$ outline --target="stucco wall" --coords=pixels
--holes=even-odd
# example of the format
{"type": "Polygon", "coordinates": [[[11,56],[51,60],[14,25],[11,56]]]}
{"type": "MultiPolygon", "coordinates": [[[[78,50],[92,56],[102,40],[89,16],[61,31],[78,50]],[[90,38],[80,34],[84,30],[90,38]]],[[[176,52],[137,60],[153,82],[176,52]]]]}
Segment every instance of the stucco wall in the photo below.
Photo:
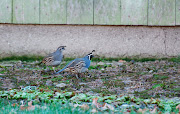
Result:
{"type": "Polygon", "coordinates": [[[60,25],[20,25],[0,24],[0,57],[12,55],[26,55],[28,54],[44,55],[53,51],[60,45],[66,45],[67,47],[64,53],[66,57],[79,56],[83,56],[90,52],[94,49],[96,50],[95,54],[97,55],[109,57],[135,56],[148,57],[154,56],[159,57],[176,56],[180,55],[180,27],[157,27],[135,26],[82,26],[60,25]]]}

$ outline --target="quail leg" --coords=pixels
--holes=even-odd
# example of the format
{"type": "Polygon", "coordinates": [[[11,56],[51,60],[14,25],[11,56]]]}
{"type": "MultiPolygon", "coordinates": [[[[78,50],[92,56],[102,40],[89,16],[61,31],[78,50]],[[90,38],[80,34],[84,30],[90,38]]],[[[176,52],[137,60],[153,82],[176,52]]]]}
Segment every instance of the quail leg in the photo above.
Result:
{"type": "Polygon", "coordinates": [[[55,68],[56,67],[52,67],[52,68],[54,72],[55,73],[56,73],[55,68]]]}
{"type": "Polygon", "coordinates": [[[77,72],[75,75],[78,80],[79,78],[77,72]]]}

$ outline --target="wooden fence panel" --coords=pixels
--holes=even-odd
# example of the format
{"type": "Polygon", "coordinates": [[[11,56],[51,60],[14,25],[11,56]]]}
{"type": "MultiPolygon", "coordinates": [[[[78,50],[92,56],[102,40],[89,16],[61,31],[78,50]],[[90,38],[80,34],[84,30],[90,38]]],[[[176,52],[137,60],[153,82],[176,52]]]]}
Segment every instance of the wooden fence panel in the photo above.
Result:
{"type": "Polygon", "coordinates": [[[83,24],[114,25],[147,25],[154,26],[152,25],[159,26],[171,26],[180,25],[180,0],[1,0],[0,5],[0,23],[8,23],[31,24],[83,24]]]}
{"type": "Polygon", "coordinates": [[[180,25],[180,0],[176,0],[176,25],[180,25]]]}
{"type": "Polygon", "coordinates": [[[120,12],[121,7],[120,0],[95,0],[94,3],[94,24],[107,25],[120,25],[121,23],[121,10],[120,12]]]}
{"type": "Polygon", "coordinates": [[[175,24],[175,0],[149,0],[148,19],[148,25],[155,25],[170,26],[174,26],[175,24]]]}
{"type": "Polygon", "coordinates": [[[40,0],[40,23],[43,24],[66,24],[66,0],[40,0]]]}
{"type": "Polygon", "coordinates": [[[39,0],[13,0],[13,23],[28,24],[39,24],[39,0]]]}
{"type": "Polygon", "coordinates": [[[12,0],[1,0],[0,5],[0,23],[11,23],[12,21],[12,0]]]}
{"type": "Polygon", "coordinates": [[[147,25],[147,18],[148,4],[148,0],[121,0],[121,24],[124,25],[147,25]]]}
{"type": "Polygon", "coordinates": [[[13,0],[13,23],[23,23],[24,19],[23,12],[24,14],[23,9],[23,0],[13,0]]]}
{"type": "Polygon", "coordinates": [[[67,0],[67,24],[93,24],[93,0],[67,0]]]}
{"type": "Polygon", "coordinates": [[[31,23],[35,24],[38,23],[39,25],[39,0],[25,0],[23,1],[24,5],[23,7],[24,11],[24,23],[31,23]]]}

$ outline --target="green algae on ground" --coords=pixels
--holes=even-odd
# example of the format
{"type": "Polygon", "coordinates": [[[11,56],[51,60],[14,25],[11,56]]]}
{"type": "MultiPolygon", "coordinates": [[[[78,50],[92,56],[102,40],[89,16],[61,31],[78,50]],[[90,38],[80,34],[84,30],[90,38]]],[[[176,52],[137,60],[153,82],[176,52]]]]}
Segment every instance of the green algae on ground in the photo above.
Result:
{"type": "MultiPolygon", "coordinates": [[[[100,56],[98,57],[96,56],[91,60],[96,62],[101,61],[111,61],[109,62],[115,61],[124,60],[129,62],[133,60],[136,62],[154,61],[159,60],[159,61],[162,60],[166,60],[174,62],[180,62],[180,56],[174,57],[165,58],[151,57],[147,57],[145,58],[136,56],[132,57],[108,57],[110,58],[104,57],[100,57],[100,56]]],[[[21,56],[14,55],[6,57],[1,57],[0,60],[0,62],[5,61],[17,60],[26,61],[41,61],[43,58],[43,56],[31,55],[23,55],[21,56]]],[[[70,61],[76,58],[73,57],[67,57],[63,59],[66,61],[70,61]]]]}
{"type": "MultiPolygon", "coordinates": [[[[16,108],[15,112],[19,112],[20,111],[22,112],[18,106],[16,107],[12,107],[14,106],[9,104],[9,102],[18,104],[20,105],[19,100],[24,100],[25,102],[29,101],[33,101],[33,105],[39,105],[39,107],[41,107],[45,105],[48,110],[44,110],[50,112],[51,112],[50,105],[58,105],[58,107],[57,107],[55,106],[54,110],[59,110],[59,107],[65,107],[73,111],[72,108],[77,108],[72,104],[82,104],[87,103],[90,107],[88,111],[89,114],[91,110],[91,105],[93,98],[98,98],[98,102],[105,102],[115,107],[115,112],[121,110],[128,109],[131,111],[136,111],[141,108],[145,108],[150,109],[155,106],[159,108],[157,109],[162,112],[178,112],[178,108],[177,110],[176,107],[180,103],[180,99],[176,97],[177,98],[166,99],[168,98],[160,99],[153,99],[155,98],[147,99],[143,99],[137,98],[133,96],[117,95],[112,95],[106,96],[108,95],[98,96],[93,96],[88,94],[71,92],[61,91],[62,92],[53,91],[49,89],[45,89],[39,88],[40,89],[32,90],[28,90],[24,91],[15,89],[7,91],[0,91],[0,98],[1,103],[0,104],[0,108],[3,108],[3,110],[7,111],[6,106],[8,106],[9,105],[9,109],[14,109],[16,108]]],[[[83,113],[83,109],[78,109],[79,111],[83,113]]],[[[35,112],[39,109],[37,108],[38,109],[34,110],[35,112]]]]}

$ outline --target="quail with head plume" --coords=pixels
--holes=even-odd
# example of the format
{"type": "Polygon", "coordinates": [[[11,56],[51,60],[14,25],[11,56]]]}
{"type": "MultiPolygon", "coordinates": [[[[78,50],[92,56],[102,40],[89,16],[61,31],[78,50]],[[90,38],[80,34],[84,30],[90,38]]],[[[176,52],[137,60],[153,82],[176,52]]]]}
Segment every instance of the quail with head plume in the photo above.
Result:
{"type": "MultiPolygon", "coordinates": [[[[63,71],[65,71],[77,74],[80,73],[86,72],[87,71],[89,67],[91,62],[91,58],[94,57],[92,53],[92,52],[96,52],[95,51],[94,49],[93,51],[85,56],[86,57],[81,58],[77,58],[68,63],[65,67],[56,73],[57,74],[63,71]]],[[[78,79],[77,75],[76,76],[78,79]]]]}
{"type": "Polygon", "coordinates": [[[42,62],[43,63],[47,66],[52,66],[52,67],[55,73],[54,67],[55,67],[61,64],[63,57],[63,49],[64,51],[66,46],[61,46],[59,47],[58,47],[56,51],[50,54],[43,59],[42,62]]]}

